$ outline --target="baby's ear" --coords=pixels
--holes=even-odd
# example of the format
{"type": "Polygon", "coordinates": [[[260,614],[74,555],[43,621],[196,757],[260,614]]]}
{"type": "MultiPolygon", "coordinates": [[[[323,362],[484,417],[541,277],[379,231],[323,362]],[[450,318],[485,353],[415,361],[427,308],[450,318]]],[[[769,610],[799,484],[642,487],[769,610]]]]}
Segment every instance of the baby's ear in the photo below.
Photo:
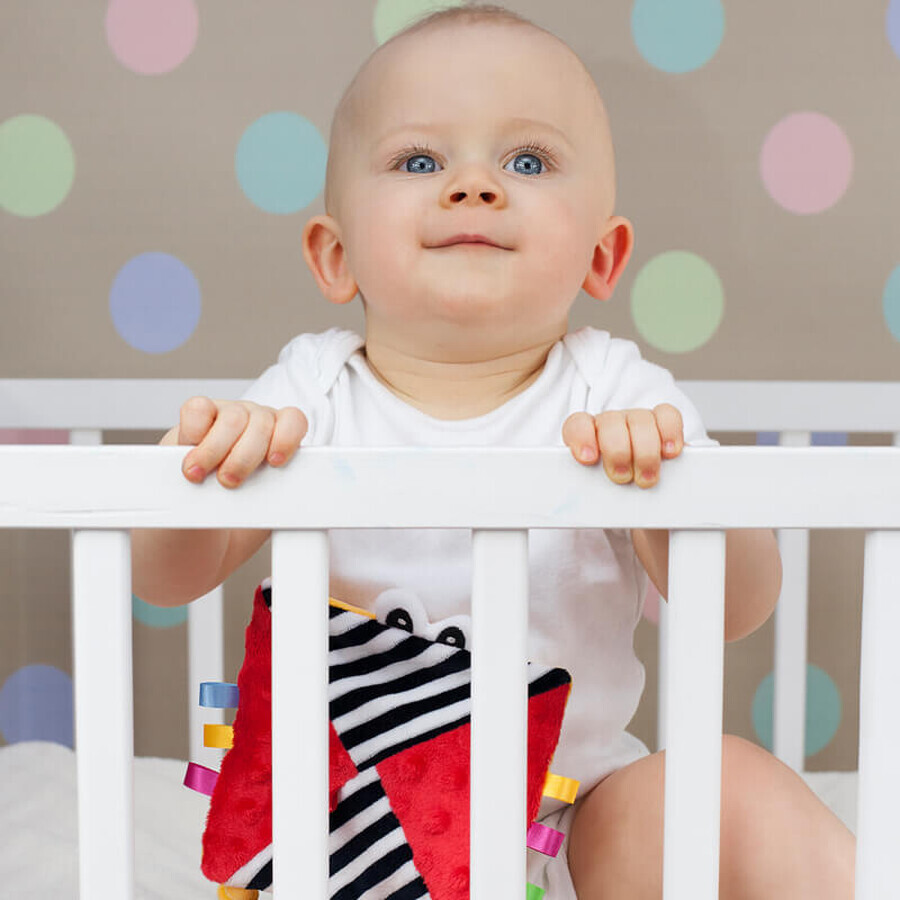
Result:
{"type": "Polygon", "coordinates": [[[617,282],[628,262],[634,245],[634,230],[630,221],[620,216],[613,216],[607,221],[603,235],[595,247],[591,267],[582,286],[587,293],[598,299],[605,300],[610,298],[617,282]]]}
{"type": "Polygon", "coordinates": [[[346,254],[342,243],[340,227],[335,219],[327,214],[311,218],[305,225],[302,236],[302,249],[304,258],[324,296],[332,303],[343,304],[350,302],[357,295],[358,287],[349,269],[346,254]]]}

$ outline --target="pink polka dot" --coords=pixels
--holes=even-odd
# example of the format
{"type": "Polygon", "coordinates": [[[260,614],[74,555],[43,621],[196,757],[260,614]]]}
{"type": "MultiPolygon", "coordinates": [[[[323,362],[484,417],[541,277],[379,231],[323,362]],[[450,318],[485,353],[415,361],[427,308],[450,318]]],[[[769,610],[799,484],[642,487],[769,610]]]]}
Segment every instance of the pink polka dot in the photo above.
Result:
{"type": "Polygon", "coordinates": [[[659,625],[659,612],[661,600],[659,593],[653,583],[648,580],[648,584],[645,596],[643,608],[643,617],[654,625],[659,625]]]}
{"type": "Polygon", "coordinates": [[[843,196],[850,182],[853,169],[853,154],[851,145],[844,131],[830,117],[814,112],[801,112],[787,116],[774,126],[764,141],[760,159],[760,173],[766,189],[776,203],[795,214],[810,214],[822,212],[832,206],[843,196]]]}
{"type": "Polygon", "coordinates": [[[140,74],[155,75],[169,72],[182,63],[193,50],[197,39],[199,18],[195,0],[110,0],[106,16],[106,31],[108,43],[116,58],[126,67],[140,74]]]}
{"type": "Polygon", "coordinates": [[[69,440],[68,432],[64,430],[50,429],[0,429],[0,444],[67,444],[69,440]]]}

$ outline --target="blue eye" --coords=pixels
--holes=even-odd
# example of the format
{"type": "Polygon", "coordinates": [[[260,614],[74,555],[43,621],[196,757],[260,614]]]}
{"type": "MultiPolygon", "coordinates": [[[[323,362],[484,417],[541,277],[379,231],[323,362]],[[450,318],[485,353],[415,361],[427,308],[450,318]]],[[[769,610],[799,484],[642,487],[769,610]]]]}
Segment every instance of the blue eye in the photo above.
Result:
{"type": "Polygon", "coordinates": [[[412,173],[422,173],[429,174],[436,171],[436,161],[431,157],[424,154],[417,154],[406,160],[402,167],[406,171],[412,173]]]}
{"type": "Polygon", "coordinates": [[[532,153],[519,153],[512,161],[514,169],[517,173],[526,175],[539,174],[543,171],[544,164],[540,158],[532,153]]]}

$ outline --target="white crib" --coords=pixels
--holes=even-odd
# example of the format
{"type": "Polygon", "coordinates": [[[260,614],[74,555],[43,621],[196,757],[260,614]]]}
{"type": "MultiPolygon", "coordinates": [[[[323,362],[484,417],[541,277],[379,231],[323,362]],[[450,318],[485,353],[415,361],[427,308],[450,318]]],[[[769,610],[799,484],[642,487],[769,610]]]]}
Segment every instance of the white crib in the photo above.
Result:
{"type": "MultiPolygon", "coordinates": [[[[297,603],[273,605],[273,693],[275,897],[327,897],[327,751],[325,673],[328,587],[326,529],[345,527],[467,527],[474,528],[471,896],[477,900],[524,896],[525,655],[528,527],[662,527],[672,529],[668,608],[662,625],[661,730],[667,755],[664,879],[666,900],[712,900],[717,894],[722,712],[724,532],[729,527],[780,527],[785,554],[785,591],[777,624],[775,753],[801,770],[805,642],[804,528],[866,529],[860,717],[857,899],[888,898],[900,894],[899,770],[891,752],[900,745],[900,716],[891,714],[892,696],[900,678],[900,453],[894,448],[732,448],[687,450],[652,492],[610,485],[600,471],[579,466],[563,450],[307,450],[284,472],[261,471],[238,492],[189,484],[179,475],[183,449],[146,447],[11,447],[0,448],[0,527],[74,528],[73,583],[81,898],[133,897],[131,630],[129,527],[272,527],[273,596],[297,596],[297,603]],[[313,672],[323,689],[300,704],[284,687],[313,672]],[[320,614],[318,634],[308,627],[312,610],[320,614]]],[[[900,432],[900,384],[684,383],[710,430],[776,430],[786,445],[806,444],[811,430],[900,432]]],[[[72,429],[74,443],[98,443],[98,428],[163,428],[174,422],[181,400],[194,393],[235,397],[244,382],[84,382],[74,381],[0,381],[0,427],[72,429]]],[[[221,663],[220,629],[203,677],[221,663]]],[[[216,619],[215,598],[195,607],[216,619]]]]}

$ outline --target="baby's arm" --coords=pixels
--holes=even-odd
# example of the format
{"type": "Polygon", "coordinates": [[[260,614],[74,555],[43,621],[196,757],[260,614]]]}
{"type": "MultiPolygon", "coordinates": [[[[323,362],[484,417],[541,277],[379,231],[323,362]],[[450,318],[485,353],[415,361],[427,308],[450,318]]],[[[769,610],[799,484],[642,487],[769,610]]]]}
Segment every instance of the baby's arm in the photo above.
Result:
{"type": "MultiPolygon", "coordinates": [[[[587,466],[602,462],[608,477],[616,483],[625,484],[634,481],[639,487],[650,488],[658,482],[662,460],[676,457],[684,447],[683,423],[680,412],[669,404],[662,404],[651,410],[608,411],[595,416],[582,412],[571,415],[563,425],[563,439],[577,460],[587,466]]],[[[726,533],[725,616],[725,641],[733,641],[750,634],[769,617],[779,596],[782,574],[780,557],[774,533],[767,529],[732,529],[726,533]]],[[[662,597],[666,598],[668,590],[668,530],[634,529],[631,534],[635,552],[662,597]]]]}
{"type": "MultiPolygon", "coordinates": [[[[160,445],[196,445],[185,457],[181,471],[188,480],[199,484],[214,470],[221,485],[230,488],[238,487],[263,461],[275,467],[286,464],[296,451],[307,430],[307,420],[299,409],[288,407],[277,410],[246,401],[216,401],[203,397],[194,397],[182,405],[179,423],[162,438],[160,445]]],[[[150,603],[168,606],[178,605],[197,598],[220,583],[262,546],[270,533],[263,530],[138,529],[132,532],[132,581],[135,594],[150,603]]]]}

